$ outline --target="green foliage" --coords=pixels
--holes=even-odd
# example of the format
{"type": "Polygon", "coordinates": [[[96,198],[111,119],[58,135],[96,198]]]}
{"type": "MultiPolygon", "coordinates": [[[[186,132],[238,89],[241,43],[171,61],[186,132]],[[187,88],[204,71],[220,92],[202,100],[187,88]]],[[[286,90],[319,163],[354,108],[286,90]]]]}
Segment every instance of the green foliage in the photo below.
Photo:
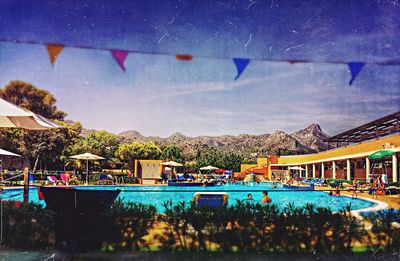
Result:
{"type": "MultiPolygon", "coordinates": [[[[248,201],[239,201],[225,208],[218,208],[198,207],[192,202],[182,202],[175,204],[170,201],[164,203],[165,212],[159,215],[154,205],[135,203],[124,203],[120,199],[113,204],[112,208],[96,218],[93,237],[87,242],[105,250],[148,250],[155,242],[162,250],[175,251],[197,251],[252,252],[261,253],[265,252],[284,253],[349,253],[358,242],[375,249],[379,247],[383,250],[394,252],[399,251],[400,239],[400,229],[393,226],[393,221],[400,222],[400,215],[393,210],[387,212],[379,211],[368,215],[364,218],[372,224],[372,235],[378,239],[373,242],[363,225],[364,220],[351,216],[349,205],[338,212],[308,204],[303,207],[297,207],[293,204],[287,204],[283,209],[273,204],[265,205],[248,201]]],[[[11,203],[5,203],[4,208],[4,243],[6,247],[18,249],[35,249],[55,246],[53,214],[40,206],[35,204],[24,204],[17,208],[11,203]]],[[[80,229],[78,223],[76,228],[80,229]]]]}
{"type": "Polygon", "coordinates": [[[89,148],[90,152],[101,156],[107,159],[111,160],[114,156],[115,152],[118,148],[119,144],[119,141],[116,135],[107,132],[107,131],[101,130],[103,131],[96,131],[89,133],[83,142],[83,146],[89,148]]]}
{"type": "Polygon", "coordinates": [[[23,142],[23,138],[26,133],[26,131],[21,129],[15,129],[17,128],[13,129],[1,129],[0,132],[0,147],[2,148],[6,148],[11,151],[16,152],[22,153],[21,147],[22,148],[24,144],[23,142]]]}
{"type": "Polygon", "coordinates": [[[240,166],[243,160],[243,158],[239,155],[235,154],[231,152],[224,152],[222,156],[220,166],[222,168],[231,170],[238,171],[240,170],[240,166]]]}
{"type": "Polygon", "coordinates": [[[6,247],[16,249],[45,249],[54,245],[54,228],[53,213],[48,210],[44,209],[41,205],[32,203],[26,204],[21,204],[20,206],[16,207],[13,202],[3,202],[3,243],[6,247]]]}
{"type": "Polygon", "coordinates": [[[168,161],[182,162],[183,161],[183,157],[182,150],[174,144],[171,144],[164,148],[164,149],[162,152],[161,158],[168,161]]]}
{"type": "Polygon", "coordinates": [[[243,157],[240,155],[235,154],[231,152],[225,152],[216,150],[212,150],[208,149],[208,150],[199,151],[196,157],[197,166],[194,168],[197,169],[197,170],[204,166],[211,165],[217,167],[231,170],[238,171],[240,170],[240,165],[241,165],[243,161],[243,157]]]}
{"type": "Polygon", "coordinates": [[[66,115],[66,113],[57,109],[55,105],[56,101],[55,97],[47,91],[34,86],[35,85],[18,80],[10,81],[4,88],[0,89],[0,97],[23,108],[27,109],[43,116],[47,118],[52,119],[63,120],[66,115]]]}
{"type": "Polygon", "coordinates": [[[141,159],[153,159],[151,160],[159,159],[161,155],[161,150],[154,142],[150,141],[149,142],[145,142],[143,145],[143,158],[141,159]]]}
{"type": "Polygon", "coordinates": [[[353,243],[360,240],[364,234],[364,230],[359,220],[350,215],[349,209],[345,209],[337,214],[326,208],[317,208],[313,205],[308,205],[304,207],[296,207],[292,204],[288,204],[282,211],[275,205],[263,205],[246,201],[238,201],[237,204],[224,208],[215,208],[197,207],[193,204],[188,204],[184,202],[174,205],[170,202],[164,203],[165,215],[161,216],[162,221],[167,223],[167,232],[161,235],[159,239],[164,249],[168,250],[191,251],[210,251],[215,250],[253,252],[263,252],[267,251],[282,252],[316,252],[320,253],[347,252],[351,250],[353,243]]]}
{"type": "Polygon", "coordinates": [[[363,217],[372,223],[372,231],[377,238],[378,241],[389,250],[400,251],[400,229],[394,227],[393,221],[394,222],[400,223],[400,210],[389,209],[388,211],[384,211],[370,212],[363,217]]]}
{"type": "Polygon", "coordinates": [[[45,131],[30,131],[23,137],[24,143],[24,147],[25,155],[29,157],[33,166],[33,171],[35,171],[39,158],[41,157],[46,160],[50,160],[55,159],[60,155],[64,148],[64,142],[65,142],[63,134],[60,132],[52,130],[45,131]]]}
{"type": "Polygon", "coordinates": [[[135,159],[140,159],[143,155],[143,146],[141,143],[134,141],[136,142],[128,143],[121,143],[118,148],[115,154],[122,162],[126,162],[130,163],[130,167],[131,171],[134,171],[134,163],[135,159]]]}
{"type": "Polygon", "coordinates": [[[134,161],[137,159],[159,159],[161,155],[161,151],[159,147],[153,142],[147,142],[143,144],[136,141],[131,143],[121,143],[116,151],[115,155],[119,158],[122,162],[129,163],[130,167],[133,172],[134,169],[134,161]]]}
{"type": "Polygon", "coordinates": [[[129,202],[130,203],[123,203],[120,199],[113,204],[111,209],[106,213],[105,220],[102,232],[99,236],[102,237],[103,249],[106,245],[108,249],[110,245],[114,249],[129,250],[149,249],[149,244],[143,237],[149,234],[149,230],[152,229],[157,218],[157,213],[156,209],[153,205],[149,205],[129,202]]]}
{"type": "Polygon", "coordinates": [[[24,155],[28,157],[33,165],[33,169],[36,170],[37,163],[40,158],[47,162],[55,162],[60,161],[64,163],[67,161],[69,154],[74,146],[79,143],[81,138],[80,133],[83,126],[78,122],[74,123],[70,125],[59,120],[58,123],[64,126],[64,128],[37,132],[38,131],[27,131],[23,137],[23,145],[20,149],[24,155]]]}
{"type": "Polygon", "coordinates": [[[61,154],[60,159],[64,164],[68,162],[69,158],[69,156],[83,153],[86,151],[81,149],[82,148],[83,138],[80,133],[81,133],[82,129],[82,124],[79,122],[75,122],[71,124],[67,124],[67,123],[60,121],[56,122],[64,127],[63,129],[59,129],[56,131],[62,132],[64,136],[64,147],[61,154]]]}

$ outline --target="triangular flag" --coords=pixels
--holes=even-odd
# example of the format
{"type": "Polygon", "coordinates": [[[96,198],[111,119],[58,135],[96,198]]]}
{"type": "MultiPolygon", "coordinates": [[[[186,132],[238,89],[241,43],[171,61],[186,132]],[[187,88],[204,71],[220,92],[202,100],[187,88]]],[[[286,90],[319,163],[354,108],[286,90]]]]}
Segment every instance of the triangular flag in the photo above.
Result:
{"type": "Polygon", "coordinates": [[[295,64],[307,62],[304,60],[288,60],[288,63],[292,65],[295,64]]]}
{"type": "Polygon", "coordinates": [[[124,64],[126,58],[129,53],[128,51],[120,50],[110,50],[111,53],[113,57],[118,64],[124,72],[125,71],[126,71],[124,64]]]}
{"type": "Polygon", "coordinates": [[[189,54],[176,54],[175,56],[177,60],[188,61],[193,59],[193,56],[189,54]]]}
{"type": "Polygon", "coordinates": [[[349,62],[348,65],[349,69],[351,73],[351,80],[349,81],[349,85],[352,85],[353,82],[357,76],[363,68],[365,64],[364,62],[349,62]]]}
{"type": "Polygon", "coordinates": [[[46,44],[46,45],[50,59],[52,65],[53,65],[57,57],[63,49],[64,47],[64,45],[56,44],[46,44]]]}
{"type": "Polygon", "coordinates": [[[233,62],[235,63],[237,70],[237,77],[236,75],[235,80],[237,80],[243,72],[249,63],[250,61],[250,59],[238,58],[233,58],[233,62]]]}

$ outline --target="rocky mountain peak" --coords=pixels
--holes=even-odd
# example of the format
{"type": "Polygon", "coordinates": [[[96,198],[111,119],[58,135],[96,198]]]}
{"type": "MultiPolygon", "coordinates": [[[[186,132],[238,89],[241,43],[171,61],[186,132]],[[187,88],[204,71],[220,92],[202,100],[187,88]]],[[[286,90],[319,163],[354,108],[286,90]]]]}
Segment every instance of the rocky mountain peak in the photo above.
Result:
{"type": "Polygon", "coordinates": [[[328,144],[323,141],[325,139],[329,137],[329,135],[328,135],[322,131],[322,129],[319,124],[314,123],[303,129],[295,132],[290,135],[293,137],[301,143],[306,146],[314,150],[319,151],[325,150],[328,149],[328,144]]]}
{"type": "Polygon", "coordinates": [[[303,130],[310,133],[311,133],[315,135],[319,135],[319,134],[323,133],[322,129],[319,124],[315,123],[313,123],[308,126],[308,127],[303,130]]]}
{"type": "Polygon", "coordinates": [[[274,132],[269,136],[270,140],[272,137],[272,139],[277,138],[284,138],[289,136],[288,134],[283,131],[279,130],[274,132]]]}
{"type": "Polygon", "coordinates": [[[124,139],[133,140],[140,140],[144,139],[144,136],[142,134],[135,130],[127,130],[129,131],[125,131],[118,134],[119,137],[124,139]]]}
{"type": "Polygon", "coordinates": [[[170,140],[173,139],[187,139],[188,137],[179,132],[176,132],[174,133],[168,137],[166,138],[170,140]]]}

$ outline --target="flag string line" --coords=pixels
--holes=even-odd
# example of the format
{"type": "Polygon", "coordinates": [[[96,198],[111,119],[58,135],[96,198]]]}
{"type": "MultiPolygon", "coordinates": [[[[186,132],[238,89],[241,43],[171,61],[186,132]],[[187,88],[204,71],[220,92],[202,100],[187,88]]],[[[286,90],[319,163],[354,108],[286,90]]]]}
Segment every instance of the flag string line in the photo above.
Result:
{"type": "MultiPolygon", "coordinates": [[[[284,59],[262,58],[236,57],[219,56],[203,55],[195,55],[179,53],[174,53],[151,51],[145,51],[129,49],[108,48],[104,47],[96,47],[85,45],[70,45],[59,43],[47,43],[36,41],[30,40],[26,40],[10,39],[0,38],[0,42],[7,43],[19,44],[42,45],[40,46],[57,45],[62,46],[66,48],[83,49],[89,50],[108,51],[108,52],[115,51],[121,51],[134,54],[154,55],[165,56],[175,56],[184,55],[191,56],[195,58],[212,59],[222,60],[243,59],[247,59],[252,61],[269,62],[274,62],[294,64],[306,63],[323,64],[347,64],[353,61],[335,60],[327,60],[323,61],[319,60],[303,59],[284,59]]],[[[373,61],[369,60],[369,61],[358,60],[356,61],[361,62],[367,65],[400,66],[400,59],[392,59],[391,60],[373,61]]]]}

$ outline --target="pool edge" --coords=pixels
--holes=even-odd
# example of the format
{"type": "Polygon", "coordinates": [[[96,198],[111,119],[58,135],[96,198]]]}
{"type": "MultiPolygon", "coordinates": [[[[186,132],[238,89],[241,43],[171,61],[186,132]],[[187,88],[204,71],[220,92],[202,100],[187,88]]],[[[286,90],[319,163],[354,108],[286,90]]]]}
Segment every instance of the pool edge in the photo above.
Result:
{"type": "MultiPolygon", "coordinates": [[[[388,208],[388,204],[382,201],[376,200],[377,199],[363,198],[356,198],[359,199],[367,201],[374,203],[374,205],[370,207],[358,209],[356,210],[351,210],[350,213],[354,216],[358,218],[360,218],[362,217],[361,213],[364,212],[374,212],[388,208]]],[[[343,196],[352,198],[352,196],[346,195],[341,195],[343,196]]]]}

